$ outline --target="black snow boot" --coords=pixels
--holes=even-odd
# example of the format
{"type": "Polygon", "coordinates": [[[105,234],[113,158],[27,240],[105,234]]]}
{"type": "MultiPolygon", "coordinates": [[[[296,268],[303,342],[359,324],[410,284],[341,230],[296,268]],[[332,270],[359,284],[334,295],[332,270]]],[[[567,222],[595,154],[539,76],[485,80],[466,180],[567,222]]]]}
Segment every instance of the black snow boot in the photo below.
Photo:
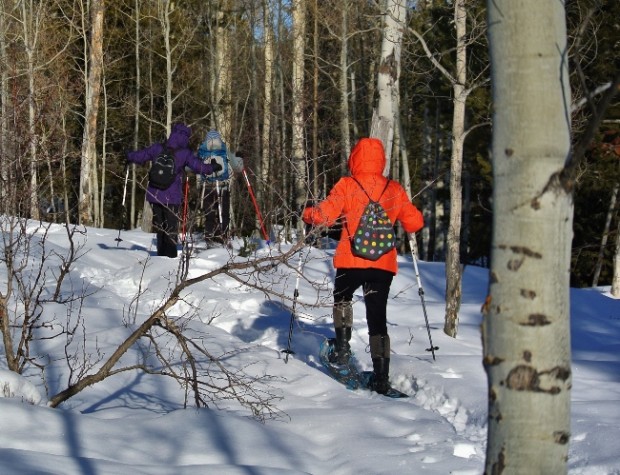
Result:
{"type": "Polygon", "coordinates": [[[371,356],[373,364],[373,376],[371,385],[371,389],[380,394],[385,394],[390,390],[389,379],[390,345],[390,339],[388,335],[374,335],[370,336],[370,344],[371,356]]]}
{"type": "Polygon", "coordinates": [[[330,353],[328,358],[331,363],[339,365],[348,365],[351,354],[350,346],[349,342],[351,338],[352,331],[351,327],[342,327],[340,328],[335,328],[336,337],[333,352],[330,353]]]}
{"type": "Polygon", "coordinates": [[[389,368],[390,358],[380,357],[382,358],[372,358],[374,372],[373,377],[372,385],[371,389],[380,394],[385,394],[389,391],[390,387],[389,380],[389,368]]]}

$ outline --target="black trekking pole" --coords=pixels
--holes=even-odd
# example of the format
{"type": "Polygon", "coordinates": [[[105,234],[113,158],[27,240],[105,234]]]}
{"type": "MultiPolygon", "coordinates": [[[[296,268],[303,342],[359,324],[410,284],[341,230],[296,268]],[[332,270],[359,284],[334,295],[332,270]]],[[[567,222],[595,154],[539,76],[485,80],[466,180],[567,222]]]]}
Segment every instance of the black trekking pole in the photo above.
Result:
{"type": "Polygon", "coordinates": [[[115,240],[118,248],[121,241],[122,241],[121,236],[121,231],[125,223],[126,213],[126,197],[127,187],[129,172],[129,163],[126,166],[126,172],[125,176],[123,193],[122,206],[123,211],[122,214],[122,221],[118,231],[118,235],[115,240]]]}
{"type": "MultiPolygon", "coordinates": [[[[293,329],[296,311],[296,307],[298,299],[299,293],[299,287],[300,279],[303,268],[304,262],[303,255],[303,251],[306,246],[304,245],[299,252],[299,258],[297,267],[297,271],[296,282],[293,297],[293,303],[291,313],[289,330],[288,341],[287,349],[282,350],[286,355],[284,360],[286,364],[288,361],[288,356],[295,353],[291,348],[293,329]]],[[[308,247],[308,256],[312,248],[308,247]]],[[[305,244],[305,232],[303,238],[305,244]]]]}
{"type": "Polygon", "coordinates": [[[409,239],[410,247],[414,265],[418,288],[418,293],[420,297],[421,301],[427,330],[430,344],[430,348],[427,348],[426,351],[432,351],[433,360],[435,360],[435,350],[439,350],[439,347],[433,345],[427,313],[426,308],[424,296],[424,290],[421,282],[420,275],[418,267],[417,260],[418,249],[414,234],[410,232],[409,239]]]}

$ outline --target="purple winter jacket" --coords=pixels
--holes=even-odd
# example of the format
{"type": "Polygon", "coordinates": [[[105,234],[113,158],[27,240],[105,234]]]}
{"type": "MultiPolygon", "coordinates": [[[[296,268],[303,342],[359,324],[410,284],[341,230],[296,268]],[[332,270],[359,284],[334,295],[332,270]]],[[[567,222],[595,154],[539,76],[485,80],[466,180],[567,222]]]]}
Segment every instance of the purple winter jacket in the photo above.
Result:
{"type": "MultiPolygon", "coordinates": [[[[203,163],[188,147],[191,134],[191,129],[184,124],[178,123],[173,125],[171,133],[166,144],[173,152],[175,161],[175,166],[176,178],[172,185],[166,190],[160,190],[148,185],[146,196],[148,202],[165,205],[181,205],[183,197],[182,187],[183,171],[186,166],[196,173],[204,175],[209,175],[213,173],[211,165],[203,163]]],[[[160,143],[155,143],[146,148],[128,153],[127,158],[131,163],[142,164],[153,160],[163,151],[163,145],[160,143]]]]}

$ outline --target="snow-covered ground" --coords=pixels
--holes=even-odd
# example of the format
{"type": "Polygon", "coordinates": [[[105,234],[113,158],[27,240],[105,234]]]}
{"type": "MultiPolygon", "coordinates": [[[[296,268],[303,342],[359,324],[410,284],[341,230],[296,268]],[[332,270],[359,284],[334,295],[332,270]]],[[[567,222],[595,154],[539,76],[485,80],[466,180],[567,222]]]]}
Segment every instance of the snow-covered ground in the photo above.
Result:
{"type": "MultiPolygon", "coordinates": [[[[481,362],[480,311],[487,289],[487,270],[468,266],[465,272],[458,338],[452,339],[443,334],[444,294],[444,264],[419,262],[433,342],[439,349],[433,362],[411,256],[401,256],[387,309],[393,354],[391,383],[412,397],[395,401],[363,390],[351,391],[326,376],[317,359],[320,341],[332,335],[329,301],[334,271],[330,261],[333,250],[302,250],[304,264],[291,343],[294,352],[285,363],[292,304],[289,299],[294,293],[299,253],[261,278],[271,283],[272,296],[222,274],[188,288],[169,316],[186,318],[188,331],[200,333],[209,353],[224,357],[225,366],[263,379],[256,387],[268,395],[273,415],[262,422],[252,418],[249,410],[228,399],[201,409],[183,407],[185,393],[173,379],[134,371],[120,373],[83,391],[55,409],[47,406],[48,397],[65,388],[69,376],[64,339],[34,341],[32,350],[48,358],[46,378],[30,368],[22,378],[8,371],[3,357],[0,366],[0,446],[0,474],[54,474],[270,474],[481,474],[484,468],[487,402],[486,377],[481,362]]],[[[174,282],[179,260],[154,257],[154,236],[137,231],[123,232],[118,244],[116,230],[88,229],[84,254],[72,268],[71,281],[76,293],[86,288],[85,299],[72,305],[72,315],[82,312],[86,333],[73,341],[71,348],[80,348],[81,337],[93,362],[112,353],[118,343],[151,313],[174,282]]],[[[610,297],[608,288],[571,290],[573,359],[572,426],[569,474],[620,474],[619,428],[620,419],[620,301],[610,297]]],[[[202,250],[192,258],[189,277],[196,277],[230,262],[239,249],[240,241],[231,249],[202,250]]],[[[352,346],[362,370],[371,369],[362,296],[356,294],[352,346]]],[[[67,240],[63,226],[51,226],[46,248],[66,252],[67,240]]],[[[149,351],[148,342],[143,340],[123,358],[124,364],[138,364],[149,351]]],[[[66,321],[67,305],[48,304],[45,316],[66,321]]],[[[263,244],[255,255],[276,254],[289,247],[263,244]]],[[[4,290],[7,270],[2,265],[0,279],[4,290]]]]}

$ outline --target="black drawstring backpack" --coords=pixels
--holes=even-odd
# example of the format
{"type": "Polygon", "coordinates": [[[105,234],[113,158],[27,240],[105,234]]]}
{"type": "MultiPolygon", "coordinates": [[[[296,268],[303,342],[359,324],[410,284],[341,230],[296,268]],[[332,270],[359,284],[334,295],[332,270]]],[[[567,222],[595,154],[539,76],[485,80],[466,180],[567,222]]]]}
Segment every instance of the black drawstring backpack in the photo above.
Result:
{"type": "Polygon", "coordinates": [[[385,210],[379,202],[389,185],[390,180],[388,179],[382,192],[377,201],[372,200],[366,191],[356,178],[352,177],[368,198],[369,201],[361,217],[357,228],[354,234],[349,232],[352,252],[355,256],[373,261],[377,260],[388,252],[395,248],[395,236],[394,227],[385,210]]]}

